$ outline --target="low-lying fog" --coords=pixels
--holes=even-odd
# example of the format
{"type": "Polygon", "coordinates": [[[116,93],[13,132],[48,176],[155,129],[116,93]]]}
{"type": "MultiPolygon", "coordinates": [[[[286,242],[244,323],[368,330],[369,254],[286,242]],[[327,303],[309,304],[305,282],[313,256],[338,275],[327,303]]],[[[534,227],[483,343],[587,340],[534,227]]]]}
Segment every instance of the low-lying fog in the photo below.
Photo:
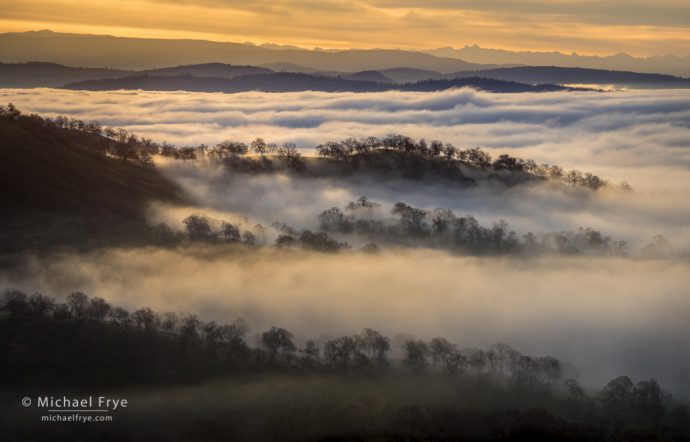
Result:
{"type": "Polygon", "coordinates": [[[215,144],[226,138],[247,142],[259,136],[276,143],[295,142],[298,146],[310,148],[325,141],[349,137],[382,136],[391,133],[401,133],[417,138],[438,139],[465,147],[481,146],[496,154],[506,153],[593,172],[617,181],[627,180],[637,189],[643,190],[648,181],[658,190],[687,189],[686,182],[679,182],[690,166],[690,90],[667,90],[612,92],[493,94],[464,89],[430,93],[387,92],[383,93],[332,93],[308,92],[275,94],[255,92],[235,94],[175,92],[121,91],[101,92],[48,89],[0,89],[0,102],[12,102],[23,110],[49,116],[63,114],[125,128],[143,136],[180,145],[215,144]]]}
{"type": "Polygon", "coordinates": [[[690,264],[687,258],[690,236],[690,91],[648,91],[599,93],[489,94],[468,90],[428,93],[329,94],[325,93],[227,94],[132,92],[83,92],[42,89],[22,90],[0,89],[0,102],[14,102],[20,109],[45,115],[64,114],[124,127],[138,134],[182,145],[215,144],[227,138],[247,142],[259,136],[276,143],[294,142],[303,148],[348,137],[381,136],[393,132],[450,142],[462,147],[482,146],[495,155],[505,153],[593,173],[616,182],[627,180],[636,192],[605,190],[596,193],[544,184],[505,189],[482,186],[462,191],[435,183],[400,180],[381,182],[369,177],[299,179],[285,175],[236,176],[206,161],[186,162],[159,161],[157,167],[181,184],[196,203],[188,208],[152,205],[151,219],[181,228],[181,219],[196,211],[224,220],[246,215],[252,223],[286,222],[296,228],[316,227],[316,214],[332,206],[342,206],[362,195],[383,204],[384,214],[396,200],[426,209],[451,208],[459,215],[474,214],[484,225],[504,218],[519,234],[592,227],[630,244],[631,257],[547,257],[528,259],[451,256],[447,253],[420,249],[388,251],[378,255],[351,253],[336,255],[259,249],[248,254],[229,247],[203,248],[105,250],[85,255],[65,255],[28,259],[26,270],[0,276],[0,285],[63,295],[78,289],[132,309],[146,304],[157,310],[199,313],[206,320],[230,321],[241,316],[251,322],[255,334],[270,325],[286,326],[302,338],[358,332],[363,327],[374,327],[388,334],[409,333],[426,338],[442,335],[464,346],[483,346],[503,340],[530,354],[551,354],[574,364],[589,385],[599,385],[617,375],[659,378],[665,386],[674,387],[676,373],[690,365],[690,264]],[[664,235],[677,253],[665,260],[638,259],[636,253],[657,234],[664,235]]]}
{"type": "Polygon", "coordinates": [[[656,376],[670,387],[681,368],[690,366],[690,355],[687,351],[690,308],[690,267],[689,263],[615,258],[555,257],[527,259],[456,257],[442,252],[419,250],[369,255],[359,253],[336,255],[266,250],[246,254],[225,250],[160,250],[151,248],[134,250],[109,250],[84,256],[69,255],[31,261],[26,273],[4,278],[3,284],[54,294],[80,290],[132,309],[145,304],[159,311],[198,312],[202,318],[229,322],[241,316],[250,322],[254,334],[274,325],[286,327],[302,338],[354,333],[368,326],[389,334],[407,333],[426,338],[442,335],[462,346],[483,346],[506,341],[527,354],[550,354],[576,365],[585,383],[600,384],[617,375],[656,376]]]}

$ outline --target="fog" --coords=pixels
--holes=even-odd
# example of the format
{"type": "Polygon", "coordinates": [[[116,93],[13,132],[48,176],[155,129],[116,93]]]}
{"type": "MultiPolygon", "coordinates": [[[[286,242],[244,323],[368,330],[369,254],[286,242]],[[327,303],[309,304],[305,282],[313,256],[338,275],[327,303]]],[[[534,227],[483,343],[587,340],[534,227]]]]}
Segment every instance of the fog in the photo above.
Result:
{"type": "Polygon", "coordinates": [[[234,139],[247,142],[259,136],[276,143],[295,142],[298,146],[310,148],[327,140],[401,133],[417,138],[438,139],[464,147],[481,146],[495,153],[508,153],[570,168],[575,167],[617,180],[627,180],[637,189],[686,190],[690,163],[690,92],[685,90],[636,91],[604,93],[590,92],[566,92],[511,94],[492,94],[463,89],[431,93],[388,92],[382,93],[332,93],[306,92],[277,94],[253,92],[240,94],[130,91],[95,92],[48,89],[0,89],[0,101],[11,101],[23,110],[48,116],[62,114],[89,120],[94,119],[113,126],[121,126],[141,135],[181,145],[215,144],[225,139],[234,139]]]}
{"type": "Polygon", "coordinates": [[[25,258],[23,269],[0,275],[0,285],[62,296],[77,289],[132,309],[146,304],[157,310],[197,313],[205,320],[230,321],[242,316],[252,324],[254,334],[273,324],[291,329],[300,339],[356,332],[370,326],[388,334],[409,333],[425,338],[441,335],[463,346],[482,346],[505,341],[527,354],[551,354],[576,366],[586,384],[598,387],[616,375],[655,376],[672,388],[678,370],[689,366],[690,264],[687,259],[690,242],[690,91],[593,93],[488,94],[465,89],[434,93],[327,94],[310,92],[281,94],[252,93],[226,94],[131,92],[85,92],[42,89],[0,89],[0,101],[15,103],[22,110],[50,116],[63,114],[125,128],[141,135],[182,145],[215,144],[227,138],[248,142],[259,136],[276,143],[293,142],[306,149],[329,140],[401,133],[417,138],[438,139],[464,147],[481,146],[495,155],[503,153],[592,172],[615,183],[626,179],[636,191],[630,193],[610,188],[595,192],[546,183],[506,187],[490,185],[463,188],[438,180],[379,179],[370,175],[327,178],[299,178],[288,173],[240,175],[204,159],[185,162],[159,159],[156,166],[189,194],[189,207],[152,204],[148,213],[152,223],[165,222],[181,231],[183,218],[195,212],[248,226],[283,221],[298,229],[317,227],[317,214],[333,206],[341,207],[363,195],[383,205],[383,217],[397,200],[425,209],[450,208],[458,215],[473,214],[485,225],[504,218],[519,235],[591,227],[630,244],[629,257],[546,256],[539,258],[466,257],[425,249],[386,250],[377,256],[350,252],[335,255],[227,245],[116,249],[25,258]],[[668,238],[675,253],[663,260],[642,259],[639,252],[658,233],[668,238]]]}
{"type": "Polygon", "coordinates": [[[464,347],[483,346],[506,341],[527,354],[551,354],[575,365],[585,383],[598,386],[616,375],[656,376],[670,388],[680,368],[690,366],[690,355],[686,350],[688,332],[690,267],[687,263],[611,258],[554,257],[524,260],[460,257],[427,250],[388,252],[381,255],[345,254],[338,255],[264,250],[251,253],[239,252],[230,248],[162,250],[152,248],[133,250],[111,250],[80,256],[70,255],[31,260],[25,273],[4,277],[3,284],[58,295],[79,289],[131,309],[145,304],[159,311],[195,312],[207,320],[231,321],[241,316],[252,324],[251,336],[274,324],[293,330],[299,339],[352,333],[371,326],[391,335],[408,332],[424,339],[442,335],[464,347]]]}
{"type": "Polygon", "coordinates": [[[537,234],[588,227],[595,228],[617,240],[624,240],[629,244],[630,252],[637,252],[649,243],[655,235],[662,235],[672,240],[674,249],[679,252],[690,251],[690,206],[687,202],[687,192],[624,192],[614,187],[594,192],[587,189],[574,189],[552,183],[527,184],[513,187],[497,185],[482,185],[467,188],[454,183],[431,178],[419,181],[396,178],[383,179],[369,174],[357,174],[353,176],[321,178],[301,178],[285,173],[252,175],[235,173],[214,162],[205,160],[185,162],[161,159],[159,166],[165,175],[180,183],[198,205],[184,209],[157,204],[151,207],[151,221],[165,222],[182,230],[182,220],[192,213],[201,212],[211,217],[231,222],[241,216],[249,217],[249,222],[243,222],[246,228],[258,223],[268,227],[277,220],[297,228],[317,228],[318,214],[331,207],[344,207],[362,195],[382,205],[380,216],[391,219],[390,209],[396,202],[401,201],[430,211],[437,208],[452,209],[459,217],[470,213],[486,226],[503,219],[519,234],[530,232],[537,234]]]}

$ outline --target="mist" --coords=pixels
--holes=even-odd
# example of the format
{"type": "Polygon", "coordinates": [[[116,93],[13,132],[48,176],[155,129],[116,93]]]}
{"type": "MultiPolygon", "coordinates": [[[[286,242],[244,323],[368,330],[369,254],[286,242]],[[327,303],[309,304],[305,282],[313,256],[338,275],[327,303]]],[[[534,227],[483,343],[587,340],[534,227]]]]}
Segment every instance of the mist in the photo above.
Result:
{"type": "Polygon", "coordinates": [[[229,322],[242,317],[252,325],[251,336],[275,324],[290,329],[298,339],[331,337],[373,327],[391,336],[404,332],[422,338],[443,336],[463,347],[482,347],[505,341],[528,354],[550,354],[575,366],[586,385],[599,386],[621,373],[635,377],[654,376],[671,389],[681,368],[690,366],[690,356],[684,350],[688,333],[690,267],[689,263],[618,258],[556,257],[528,259],[458,257],[431,250],[401,250],[373,256],[356,253],[334,255],[264,249],[249,252],[228,248],[139,249],[114,249],[83,255],[71,254],[29,259],[23,272],[2,275],[1,284],[60,296],[79,290],[131,309],[146,305],[160,311],[198,313],[203,319],[229,322]]]}
{"type": "Polygon", "coordinates": [[[655,235],[662,235],[673,240],[673,247],[679,252],[686,252],[690,246],[690,230],[686,221],[690,218],[690,208],[685,199],[685,192],[672,193],[626,192],[612,187],[593,192],[588,189],[571,188],[550,182],[530,183],[508,187],[497,184],[468,187],[435,178],[412,180],[392,177],[382,178],[368,173],[322,178],[305,178],[285,173],[267,174],[243,174],[234,172],[211,160],[187,161],[160,160],[158,164],[164,174],[179,183],[197,205],[183,208],[155,204],[151,207],[150,218],[153,223],[163,222],[182,230],[182,220],[192,213],[204,213],[214,218],[231,221],[246,217],[245,228],[257,223],[268,227],[276,220],[297,228],[317,228],[318,214],[332,207],[342,207],[362,196],[381,204],[381,217],[391,219],[390,210],[396,202],[401,201],[429,211],[439,208],[450,209],[460,216],[472,214],[483,224],[488,224],[505,219],[515,231],[521,234],[532,232],[537,234],[588,227],[594,228],[617,239],[626,241],[635,253],[648,244],[655,235]]]}
{"type": "Polygon", "coordinates": [[[404,332],[423,338],[443,336],[465,348],[507,342],[527,354],[550,354],[575,366],[584,384],[599,387],[615,376],[654,377],[673,390],[679,370],[690,365],[687,350],[690,273],[687,251],[690,245],[690,98],[687,91],[596,93],[489,94],[465,89],[434,93],[329,94],[312,92],[281,94],[254,93],[224,94],[133,92],[83,92],[43,89],[15,90],[0,90],[0,100],[49,116],[63,114],[125,128],[139,135],[183,145],[215,144],[227,138],[247,142],[259,136],[274,143],[293,142],[305,150],[330,140],[401,133],[417,138],[438,139],[464,147],[480,146],[495,156],[503,153],[594,173],[615,183],[627,180],[635,192],[621,192],[613,186],[596,192],[543,182],[508,187],[487,185],[465,188],[434,179],[411,180],[364,175],[301,178],[292,173],[238,174],[206,158],[187,162],[158,159],[156,167],[182,187],[188,197],[188,206],[152,204],[148,213],[151,224],[164,222],[181,231],[183,218],[195,212],[248,227],[282,221],[298,229],[316,228],[320,211],[343,206],[363,195],[382,205],[382,217],[388,217],[392,204],[401,201],[426,210],[449,208],[458,215],[473,214],[483,225],[504,219],[520,234],[594,228],[630,245],[629,257],[555,256],[525,257],[469,257],[418,248],[388,249],[374,256],[352,251],[335,255],[232,245],[113,248],[89,252],[23,256],[20,265],[0,275],[0,285],[61,296],[78,290],[128,308],[147,306],[159,311],[198,313],[204,320],[230,321],[242,317],[251,323],[253,335],[273,325],[287,327],[300,339],[350,334],[371,326],[391,336],[404,332]],[[640,259],[639,251],[658,234],[667,237],[676,253],[666,259],[640,259]]]}
{"type": "Polygon", "coordinates": [[[327,140],[404,133],[415,138],[435,138],[464,147],[480,146],[494,153],[506,153],[590,171],[617,181],[627,180],[636,188],[679,189],[678,174],[686,180],[690,157],[687,141],[690,137],[690,102],[687,90],[600,92],[572,92],[505,94],[493,94],[464,89],[430,93],[387,92],[362,94],[308,92],[276,94],[255,92],[234,94],[210,93],[129,91],[95,92],[48,89],[0,89],[0,100],[12,102],[25,111],[51,116],[63,114],[88,120],[98,120],[109,126],[121,126],[142,136],[179,145],[215,144],[227,138],[248,142],[258,136],[275,143],[294,142],[300,147],[310,148],[327,140]],[[646,170],[638,175],[641,166],[646,170]]]}

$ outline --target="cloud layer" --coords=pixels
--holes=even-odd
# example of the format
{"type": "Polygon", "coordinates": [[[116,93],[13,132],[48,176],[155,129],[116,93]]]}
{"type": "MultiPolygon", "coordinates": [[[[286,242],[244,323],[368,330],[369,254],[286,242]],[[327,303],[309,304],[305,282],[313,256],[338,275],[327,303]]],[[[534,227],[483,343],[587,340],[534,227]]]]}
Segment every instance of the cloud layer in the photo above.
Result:
{"type": "MultiPolygon", "coordinates": [[[[230,220],[245,215],[264,224],[277,220],[308,228],[320,210],[345,204],[364,194],[387,205],[400,200],[423,208],[448,207],[460,214],[473,213],[484,223],[504,218],[521,232],[559,230],[589,225],[639,248],[656,234],[665,234],[679,252],[690,249],[690,95],[688,91],[597,93],[489,94],[466,90],[426,93],[331,94],[310,92],[285,94],[223,94],[132,92],[82,92],[43,89],[23,90],[0,90],[0,102],[12,101],[22,110],[49,115],[65,114],[128,129],[145,136],[178,144],[214,144],[227,138],[248,142],[258,136],[277,143],[295,142],[304,147],[351,136],[385,135],[394,132],[451,142],[463,147],[482,146],[495,154],[506,153],[593,172],[607,178],[629,181],[637,191],[631,194],[605,191],[596,194],[546,185],[460,190],[434,182],[395,180],[381,183],[370,178],[300,179],[286,175],[237,176],[203,161],[162,163],[158,166],[182,185],[196,201],[196,207],[152,207],[152,218],[175,225],[190,212],[199,211],[230,220]]],[[[391,335],[404,331],[426,338],[441,334],[467,347],[507,341],[528,354],[552,354],[575,364],[588,384],[600,384],[617,375],[656,376],[670,388],[679,369],[690,366],[687,351],[690,273],[687,258],[647,260],[628,258],[557,257],[531,259],[458,257],[435,251],[413,249],[379,255],[287,253],[267,248],[248,253],[222,246],[209,248],[103,250],[86,255],[71,254],[30,259],[22,269],[0,275],[0,284],[61,295],[79,289],[131,308],[146,304],[158,310],[198,312],[206,319],[231,320],[241,315],[252,322],[256,332],[269,325],[287,326],[301,337],[355,332],[369,325],[391,335]]]]}
{"type": "Polygon", "coordinates": [[[690,280],[689,264],[607,258],[555,258],[523,260],[455,257],[439,252],[418,250],[380,255],[336,255],[266,251],[240,253],[231,249],[133,250],[111,250],[80,256],[68,255],[32,260],[23,274],[0,275],[0,284],[62,295],[78,289],[131,309],[146,305],[160,311],[195,313],[208,320],[231,321],[241,316],[251,323],[253,335],[272,325],[288,327],[299,338],[335,336],[373,326],[390,336],[408,332],[424,339],[442,335],[464,347],[483,346],[506,341],[528,354],[551,354],[575,365],[588,385],[600,385],[612,378],[625,373],[637,378],[655,376],[670,388],[679,370],[690,365],[687,343],[690,300],[685,294],[690,280]]]}
{"type": "Polygon", "coordinates": [[[499,151],[509,151],[543,161],[590,169],[615,167],[690,166],[690,93],[684,90],[644,91],[609,93],[581,93],[491,94],[462,89],[433,93],[388,92],[359,94],[306,92],[277,94],[263,93],[218,94],[212,93],[125,91],[105,92],[69,91],[46,89],[0,89],[0,100],[13,102],[25,110],[48,115],[66,114],[85,119],[96,119],[108,125],[123,126],[145,136],[178,144],[215,144],[227,138],[248,141],[258,136],[280,143],[290,141],[306,148],[328,140],[354,136],[385,135],[392,132],[404,133],[414,137],[436,138],[463,146],[480,146],[499,151]]]}
{"type": "Polygon", "coordinates": [[[594,93],[489,94],[466,89],[435,93],[410,93],[394,92],[361,94],[303,93],[272,94],[260,93],[220,94],[178,92],[168,93],[126,91],[112,92],[87,92],[40,89],[22,90],[0,89],[0,101],[13,101],[22,109],[48,115],[66,114],[85,119],[96,119],[113,126],[122,126],[142,135],[179,144],[215,144],[227,138],[248,142],[258,136],[277,143],[294,142],[306,149],[323,142],[353,136],[380,136],[395,132],[451,142],[463,147],[481,146],[495,154],[506,153],[595,173],[616,182],[627,180],[637,191],[631,196],[603,193],[593,197],[576,192],[556,192],[540,186],[501,191],[478,189],[461,193],[416,183],[392,182],[382,185],[366,181],[302,182],[279,176],[234,180],[216,169],[197,164],[174,164],[164,168],[190,191],[206,209],[250,215],[265,224],[277,220],[303,225],[314,222],[317,213],[331,206],[342,206],[363,194],[388,205],[401,200],[424,208],[447,207],[461,214],[470,213],[489,223],[503,217],[520,231],[546,231],[591,226],[641,248],[655,233],[672,237],[680,248],[690,246],[690,232],[686,223],[690,216],[690,93],[686,91],[663,91],[594,93]]]}

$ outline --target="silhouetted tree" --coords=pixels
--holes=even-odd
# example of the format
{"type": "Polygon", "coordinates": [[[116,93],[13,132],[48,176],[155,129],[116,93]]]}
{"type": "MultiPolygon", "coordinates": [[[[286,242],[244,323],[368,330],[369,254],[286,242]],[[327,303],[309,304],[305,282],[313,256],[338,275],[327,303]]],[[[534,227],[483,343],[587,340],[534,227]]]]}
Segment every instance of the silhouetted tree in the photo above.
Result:
{"type": "Polygon", "coordinates": [[[404,359],[403,364],[415,373],[420,373],[426,370],[428,365],[428,358],[430,351],[428,346],[424,341],[418,340],[408,340],[403,343],[404,359]]]}

